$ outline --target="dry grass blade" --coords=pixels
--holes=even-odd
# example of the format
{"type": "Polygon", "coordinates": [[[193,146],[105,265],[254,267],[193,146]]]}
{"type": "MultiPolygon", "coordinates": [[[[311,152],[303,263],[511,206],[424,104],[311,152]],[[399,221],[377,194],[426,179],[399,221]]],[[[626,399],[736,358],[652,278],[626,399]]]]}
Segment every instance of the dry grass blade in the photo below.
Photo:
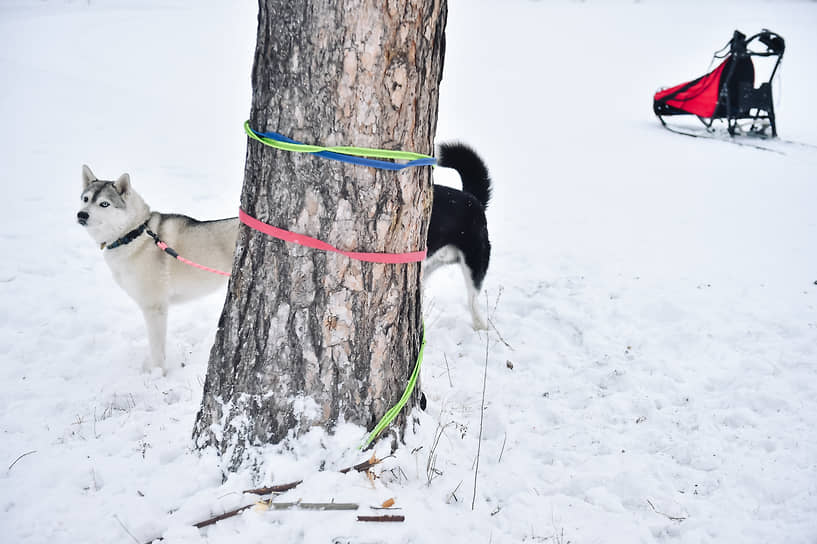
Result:
{"type": "MultiPolygon", "coordinates": [[[[473,512],[475,506],[475,502],[477,490],[477,483],[481,446],[481,440],[483,429],[485,405],[485,395],[487,380],[487,375],[489,348],[489,331],[486,331],[486,338],[485,359],[483,381],[481,405],[480,418],[480,422],[478,438],[478,446],[474,478],[474,485],[471,508],[473,512]]],[[[488,303],[487,292],[486,295],[486,313],[488,309],[488,303]]]]}
{"type": "Polygon", "coordinates": [[[685,521],[688,517],[677,517],[666,514],[656,509],[656,508],[650,500],[647,500],[647,502],[654,512],[658,514],[663,516],[672,521],[681,522],[685,521]]]}

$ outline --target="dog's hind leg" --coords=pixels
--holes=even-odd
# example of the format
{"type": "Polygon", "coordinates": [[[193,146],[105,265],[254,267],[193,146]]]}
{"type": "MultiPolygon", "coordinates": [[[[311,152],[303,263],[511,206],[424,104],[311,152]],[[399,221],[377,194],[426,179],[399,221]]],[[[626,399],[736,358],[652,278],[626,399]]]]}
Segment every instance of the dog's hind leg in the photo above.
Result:
{"type": "Polygon", "coordinates": [[[463,257],[461,251],[452,245],[447,245],[430,254],[426,260],[422,264],[422,276],[424,280],[430,276],[435,271],[442,266],[462,261],[463,257]]]}
{"type": "Polygon", "coordinates": [[[469,296],[469,303],[472,316],[472,325],[475,330],[488,330],[488,325],[479,308],[479,297],[480,291],[475,288],[471,282],[468,282],[469,296]]]}
{"type": "Polygon", "coordinates": [[[165,350],[168,309],[167,305],[156,304],[148,306],[142,308],[143,315],[146,325],[150,347],[150,359],[145,362],[143,369],[148,373],[155,367],[159,367],[164,375],[165,371],[165,350]]]}
{"type": "Polygon", "coordinates": [[[483,316],[482,312],[479,305],[479,297],[481,290],[475,283],[472,270],[464,261],[460,261],[460,267],[462,272],[468,293],[469,306],[472,316],[472,326],[474,330],[488,330],[487,320],[483,316]]]}
{"type": "Polygon", "coordinates": [[[490,245],[487,241],[487,236],[484,237],[485,243],[475,251],[473,247],[469,252],[463,252],[459,261],[468,293],[469,302],[469,306],[472,316],[473,329],[477,330],[488,330],[487,316],[484,317],[480,308],[479,296],[486,273],[490,256],[490,245]]]}

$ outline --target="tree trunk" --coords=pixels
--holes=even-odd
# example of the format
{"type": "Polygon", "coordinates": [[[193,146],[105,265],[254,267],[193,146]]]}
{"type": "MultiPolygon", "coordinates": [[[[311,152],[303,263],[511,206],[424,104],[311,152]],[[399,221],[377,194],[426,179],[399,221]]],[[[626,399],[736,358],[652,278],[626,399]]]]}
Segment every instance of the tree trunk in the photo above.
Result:
{"type": "MultiPolygon", "coordinates": [[[[278,442],[318,425],[331,431],[340,422],[356,423],[370,429],[401,396],[418,355],[422,334],[420,264],[374,264],[281,241],[241,225],[226,301],[210,356],[202,403],[193,432],[198,447],[216,446],[232,471],[248,458],[252,446],[278,442]]],[[[346,145],[433,153],[447,11],[446,0],[363,0],[335,2],[328,0],[259,0],[258,34],[252,77],[253,93],[250,126],[259,132],[275,131],[307,144],[346,145]]],[[[280,151],[249,140],[241,207],[251,216],[278,227],[317,238],[347,251],[402,253],[425,248],[432,193],[431,168],[424,167],[392,172],[335,162],[312,155],[280,151]]],[[[419,387],[395,424],[404,432],[405,415],[418,398],[419,387]]]]}

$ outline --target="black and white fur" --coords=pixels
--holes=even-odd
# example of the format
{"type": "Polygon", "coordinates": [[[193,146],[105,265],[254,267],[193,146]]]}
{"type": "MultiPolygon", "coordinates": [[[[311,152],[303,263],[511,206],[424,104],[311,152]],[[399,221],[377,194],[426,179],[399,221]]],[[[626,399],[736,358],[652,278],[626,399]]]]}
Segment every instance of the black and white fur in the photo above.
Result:
{"type": "Polygon", "coordinates": [[[469,302],[474,329],[487,329],[487,323],[478,308],[478,297],[489,265],[491,248],[488,233],[485,212],[491,196],[491,182],[487,167],[476,152],[463,143],[440,144],[437,155],[438,166],[452,168],[459,173],[462,183],[463,191],[435,184],[432,210],[427,241],[428,257],[424,264],[424,278],[442,265],[460,263],[468,292],[469,302]]]}

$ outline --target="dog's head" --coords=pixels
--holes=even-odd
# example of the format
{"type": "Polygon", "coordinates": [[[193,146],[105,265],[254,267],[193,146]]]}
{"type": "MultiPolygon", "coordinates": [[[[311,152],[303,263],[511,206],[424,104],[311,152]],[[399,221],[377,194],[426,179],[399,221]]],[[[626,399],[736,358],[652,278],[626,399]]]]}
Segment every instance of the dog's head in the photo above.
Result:
{"type": "Polygon", "coordinates": [[[82,178],[81,209],[77,214],[77,220],[79,224],[86,228],[93,239],[100,243],[105,242],[109,243],[125,234],[127,230],[132,229],[134,224],[145,220],[149,214],[149,210],[142,199],[132,188],[129,174],[124,174],[115,181],[99,180],[87,165],[83,165],[82,178]]]}

